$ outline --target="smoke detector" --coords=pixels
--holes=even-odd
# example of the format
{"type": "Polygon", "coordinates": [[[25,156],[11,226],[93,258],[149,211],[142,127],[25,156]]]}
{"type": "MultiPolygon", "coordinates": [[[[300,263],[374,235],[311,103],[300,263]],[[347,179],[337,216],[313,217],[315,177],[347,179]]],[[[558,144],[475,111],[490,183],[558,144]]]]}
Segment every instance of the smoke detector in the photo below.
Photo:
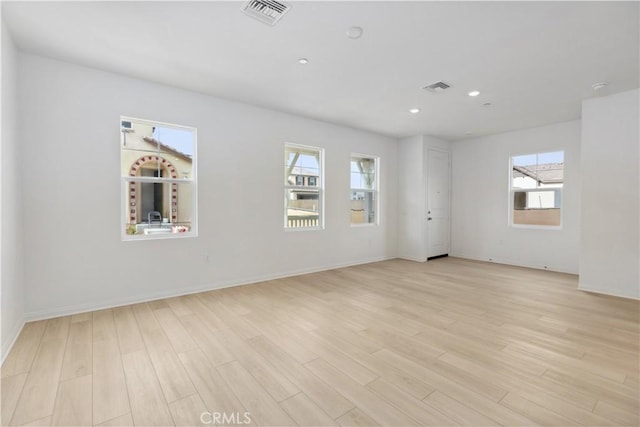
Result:
{"type": "Polygon", "coordinates": [[[266,24],[273,26],[291,9],[291,4],[273,0],[249,0],[241,9],[245,14],[266,24]]]}
{"type": "Polygon", "coordinates": [[[363,33],[363,31],[362,27],[354,26],[348,29],[346,33],[347,37],[351,39],[357,39],[361,37],[363,33]]]}
{"type": "Polygon", "coordinates": [[[433,83],[423,87],[423,89],[433,93],[440,93],[450,88],[450,85],[442,81],[438,81],[438,82],[433,83]]]}

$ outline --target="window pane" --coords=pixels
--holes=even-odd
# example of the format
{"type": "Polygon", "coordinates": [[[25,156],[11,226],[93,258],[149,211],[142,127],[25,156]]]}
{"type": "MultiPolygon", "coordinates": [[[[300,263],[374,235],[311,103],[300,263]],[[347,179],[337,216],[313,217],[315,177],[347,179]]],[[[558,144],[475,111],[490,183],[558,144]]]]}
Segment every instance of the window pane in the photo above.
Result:
{"type": "Polygon", "coordinates": [[[531,155],[515,156],[513,158],[513,165],[516,166],[532,166],[537,164],[537,157],[536,153],[531,155]]]}
{"type": "Polygon", "coordinates": [[[523,225],[548,225],[559,226],[561,218],[561,189],[546,191],[515,191],[513,194],[513,223],[523,225]]]}
{"type": "Polygon", "coordinates": [[[317,186],[317,179],[320,175],[320,151],[311,149],[300,148],[291,146],[287,146],[285,150],[285,168],[284,166],[285,185],[306,186],[317,186]],[[311,185],[310,181],[314,182],[311,185]],[[313,178],[311,181],[309,178],[313,178]]]}
{"type": "Polygon", "coordinates": [[[376,163],[374,158],[366,158],[352,157],[351,162],[351,188],[368,189],[375,189],[376,184],[375,179],[376,163]]]}
{"type": "Polygon", "coordinates": [[[375,192],[356,191],[352,191],[351,195],[350,210],[351,224],[371,224],[376,222],[375,214],[376,203],[375,198],[375,192]]]}
{"type": "Polygon", "coordinates": [[[560,163],[564,163],[564,151],[557,151],[559,152],[554,152],[542,153],[538,154],[538,163],[541,164],[560,163]]]}
{"type": "Polygon", "coordinates": [[[564,151],[552,152],[512,157],[512,188],[518,188],[562,187],[564,176],[564,151]]]}
{"type": "Polygon", "coordinates": [[[193,179],[193,158],[195,151],[195,133],[193,129],[175,128],[164,126],[156,126],[150,122],[127,120],[121,122],[122,141],[121,146],[121,176],[150,176],[141,174],[141,169],[156,170],[155,176],[188,179],[193,179]]]}
{"type": "Polygon", "coordinates": [[[192,225],[193,188],[192,182],[179,183],[130,181],[132,182],[123,182],[125,198],[125,234],[130,235],[140,235],[181,233],[191,231],[192,225]]]}
{"type": "Polygon", "coordinates": [[[120,141],[123,210],[125,235],[137,236],[185,233],[198,230],[195,221],[195,181],[196,129],[125,117],[121,117],[120,123],[121,139],[120,141]]]}
{"type": "Polygon", "coordinates": [[[319,227],[319,216],[320,208],[319,197],[320,193],[316,190],[311,190],[287,189],[285,192],[287,215],[285,227],[290,228],[319,227]]]}

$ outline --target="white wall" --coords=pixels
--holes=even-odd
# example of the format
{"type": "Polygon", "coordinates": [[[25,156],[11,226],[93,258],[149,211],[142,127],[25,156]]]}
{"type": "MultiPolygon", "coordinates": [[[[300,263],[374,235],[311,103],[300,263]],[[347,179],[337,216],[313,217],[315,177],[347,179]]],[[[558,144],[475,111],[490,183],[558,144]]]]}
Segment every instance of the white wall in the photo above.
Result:
{"type": "Polygon", "coordinates": [[[423,137],[419,135],[400,140],[398,150],[398,225],[398,257],[415,261],[426,261],[426,237],[424,220],[425,198],[425,185],[423,164],[424,160],[424,150],[423,137]]]}
{"type": "Polygon", "coordinates": [[[639,154],[640,134],[639,104],[640,90],[634,90],[610,96],[590,99],[583,102],[581,162],[582,166],[582,215],[579,288],[609,294],[640,299],[639,187],[639,175],[640,161],[639,154]]]}
{"type": "Polygon", "coordinates": [[[1,98],[2,142],[0,151],[1,163],[1,245],[0,249],[1,257],[0,291],[1,307],[1,357],[3,361],[24,322],[23,259],[22,233],[23,229],[21,198],[21,182],[19,178],[19,169],[20,159],[19,155],[17,103],[17,51],[3,23],[2,28],[1,64],[1,74],[2,94],[1,98]]]}
{"type": "Polygon", "coordinates": [[[578,273],[580,216],[580,120],[563,123],[511,132],[452,143],[452,166],[453,170],[452,197],[452,255],[467,258],[567,272],[578,273]],[[562,207],[563,225],[561,230],[513,228],[509,226],[509,164],[511,156],[565,150],[565,178],[562,207]]]}
{"type": "Polygon", "coordinates": [[[410,260],[422,262],[427,260],[428,253],[427,242],[428,237],[426,222],[427,188],[426,184],[428,159],[427,158],[429,148],[433,148],[446,151],[450,151],[450,143],[429,135],[418,135],[400,140],[398,150],[398,257],[410,260]]]}
{"type": "Polygon", "coordinates": [[[29,319],[181,293],[394,257],[396,252],[397,141],[387,137],[242,104],[34,56],[20,54],[21,141],[23,145],[24,213],[26,260],[26,309],[29,319]],[[119,115],[197,127],[198,133],[198,182],[199,238],[188,239],[122,242],[120,236],[121,195],[119,152],[119,115]],[[326,229],[322,231],[283,231],[283,151],[285,141],[326,148],[326,229]],[[375,227],[350,227],[349,161],[352,151],[381,157],[380,225],[375,227]]]}

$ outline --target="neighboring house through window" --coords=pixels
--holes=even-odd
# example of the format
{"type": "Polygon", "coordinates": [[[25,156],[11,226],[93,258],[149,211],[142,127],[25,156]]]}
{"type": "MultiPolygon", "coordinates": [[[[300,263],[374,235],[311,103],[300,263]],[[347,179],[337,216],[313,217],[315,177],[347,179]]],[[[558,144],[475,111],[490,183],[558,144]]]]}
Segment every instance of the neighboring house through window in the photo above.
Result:
{"type": "Polygon", "coordinates": [[[284,225],[286,229],[306,229],[323,227],[323,181],[322,177],[323,169],[323,150],[319,148],[293,144],[286,144],[284,160],[284,186],[285,206],[284,225]]]}
{"type": "Polygon", "coordinates": [[[378,158],[369,156],[352,154],[350,164],[350,184],[351,190],[350,213],[350,221],[352,225],[367,224],[377,224],[378,186],[378,158]]]}
{"type": "Polygon", "coordinates": [[[196,234],[196,190],[195,152],[196,136],[196,129],[123,117],[121,121],[121,176],[123,196],[123,239],[130,240],[158,237],[192,236],[196,234]]]}
{"type": "Polygon", "coordinates": [[[551,152],[516,156],[511,157],[510,204],[511,224],[515,226],[537,226],[560,227],[562,222],[562,197],[564,178],[564,151],[551,152]]]}

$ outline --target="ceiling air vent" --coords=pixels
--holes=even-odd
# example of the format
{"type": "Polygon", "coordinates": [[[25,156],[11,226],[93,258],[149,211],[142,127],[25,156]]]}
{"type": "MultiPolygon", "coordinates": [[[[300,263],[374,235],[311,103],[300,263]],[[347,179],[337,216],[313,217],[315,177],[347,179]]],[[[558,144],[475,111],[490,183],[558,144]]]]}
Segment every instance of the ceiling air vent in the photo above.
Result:
{"type": "Polygon", "coordinates": [[[290,9],[292,5],[274,0],[250,0],[243,6],[242,11],[246,14],[262,22],[272,26],[276,24],[290,9]]]}
{"type": "Polygon", "coordinates": [[[450,88],[450,85],[442,81],[438,81],[438,82],[433,83],[423,87],[423,89],[433,93],[440,93],[450,88]]]}

